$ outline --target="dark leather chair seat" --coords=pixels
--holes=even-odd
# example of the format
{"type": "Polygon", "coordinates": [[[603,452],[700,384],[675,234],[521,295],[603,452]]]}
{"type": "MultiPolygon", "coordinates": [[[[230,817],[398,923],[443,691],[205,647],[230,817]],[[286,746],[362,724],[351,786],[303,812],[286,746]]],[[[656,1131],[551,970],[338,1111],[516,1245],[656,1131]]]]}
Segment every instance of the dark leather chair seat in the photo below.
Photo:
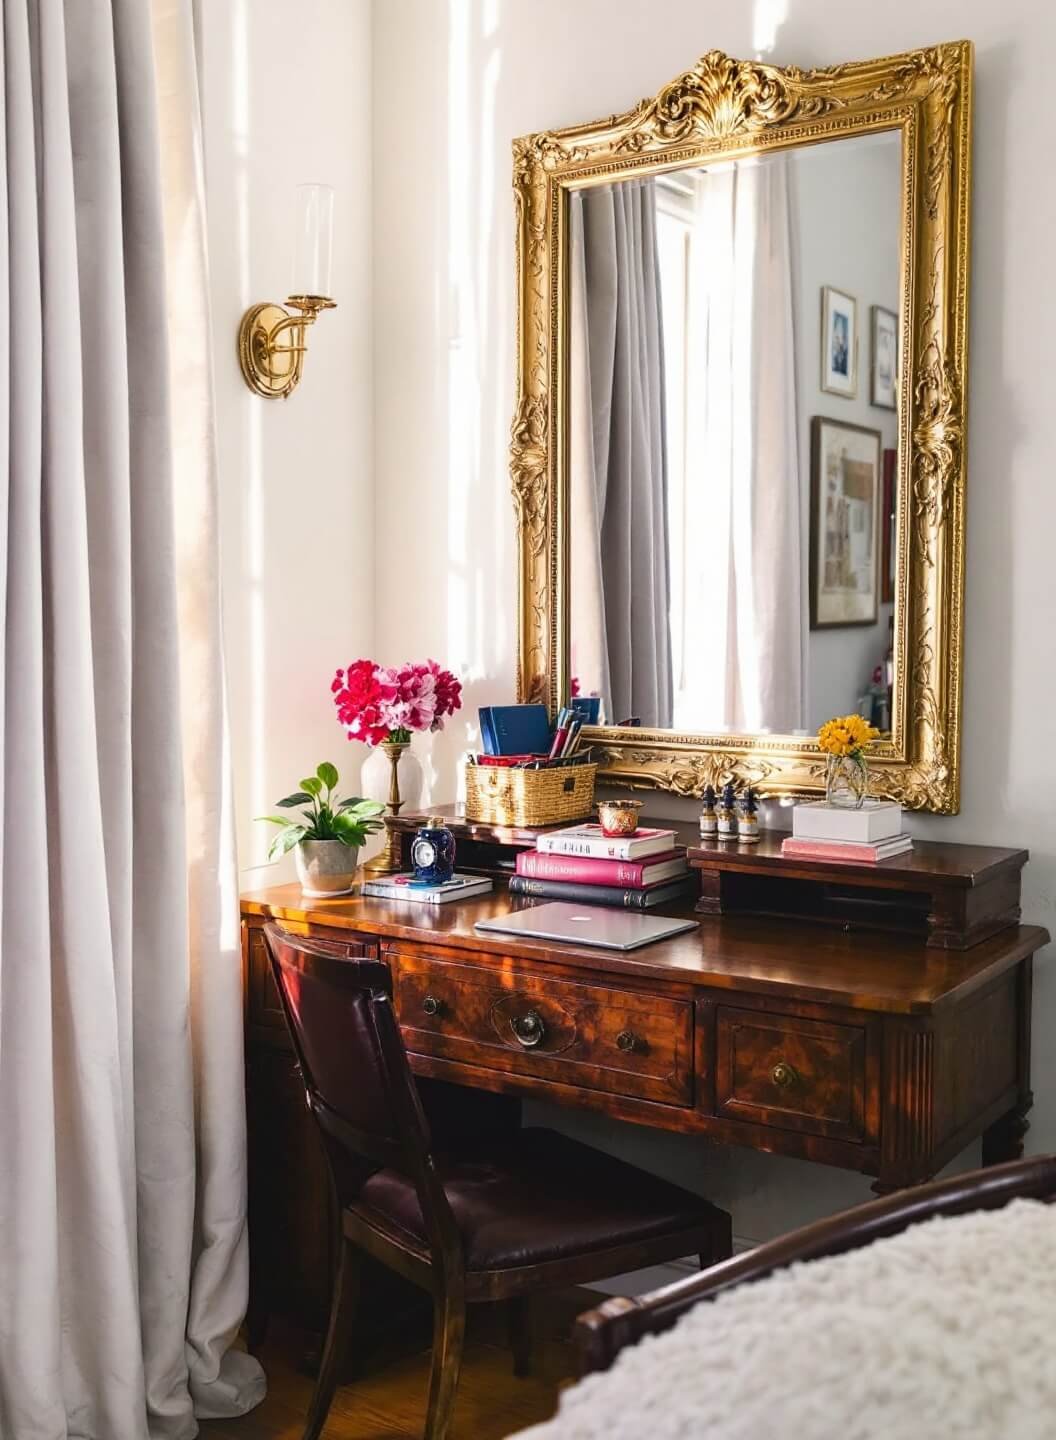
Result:
{"type": "MultiPolygon", "coordinates": [[[[698,1196],[552,1130],[529,1128],[459,1147],[458,1153],[436,1154],[437,1171],[462,1240],[467,1267],[471,1271],[512,1269],[644,1241],[718,1220],[721,1213],[698,1196]]],[[[429,1235],[412,1181],[391,1168],[376,1172],[363,1186],[355,1208],[369,1225],[426,1252],[429,1235]]]]}

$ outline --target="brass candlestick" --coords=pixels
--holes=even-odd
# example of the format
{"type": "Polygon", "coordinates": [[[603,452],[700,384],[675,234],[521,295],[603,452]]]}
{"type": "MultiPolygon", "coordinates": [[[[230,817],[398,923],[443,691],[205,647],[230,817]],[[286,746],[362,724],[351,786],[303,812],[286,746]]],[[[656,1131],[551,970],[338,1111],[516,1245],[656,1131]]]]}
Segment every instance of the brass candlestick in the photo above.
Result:
{"type": "Polygon", "coordinates": [[[400,793],[398,768],[400,759],[409,746],[409,741],[383,741],[380,747],[389,758],[391,769],[384,845],[378,855],[364,865],[364,869],[373,875],[388,874],[400,871],[402,863],[402,845],[399,833],[388,821],[398,815],[403,802],[400,793]]]}

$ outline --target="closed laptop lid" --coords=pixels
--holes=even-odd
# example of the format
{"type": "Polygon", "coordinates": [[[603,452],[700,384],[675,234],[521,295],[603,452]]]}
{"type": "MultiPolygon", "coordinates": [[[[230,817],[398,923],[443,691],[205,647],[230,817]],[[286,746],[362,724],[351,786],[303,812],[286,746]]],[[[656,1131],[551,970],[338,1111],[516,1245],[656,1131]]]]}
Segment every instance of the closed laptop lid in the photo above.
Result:
{"type": "Polygon", "coordinates": [[[570,902],[548,902],[518,910],[504,916],[476,921],[476,930],[621,950],[632,950],[698,928],[698,922],[683,918],[678,919],[570,902]]]}

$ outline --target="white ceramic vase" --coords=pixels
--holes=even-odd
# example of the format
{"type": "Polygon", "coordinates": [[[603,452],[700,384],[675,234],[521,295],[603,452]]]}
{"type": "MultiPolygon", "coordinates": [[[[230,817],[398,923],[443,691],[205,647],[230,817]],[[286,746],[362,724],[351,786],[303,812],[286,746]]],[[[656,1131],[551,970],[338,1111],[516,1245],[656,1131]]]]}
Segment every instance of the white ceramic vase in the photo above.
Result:
{"type": "MultiPolygon", "coordinates": [[[[381,746],[371,749],[361,768],[359,788],[363,797],[388,805],[390,795],[391,773],[391,761],[381,746]]],[[[411,747],[407,748],[400,757],[398,770],[400,795],[402,803],[401,810],[406,813],[416,811],[421,804],[422,782],[423,778],[421,766],[411,747]]]]}
{"type": "Polygon", "coordinates": [[[304,895],[318,898],[331,897],[352,893],[359,854],[359,847],[350,847],[337,840],[305,840],[295,847],[295,858],[298,877],[304,895]]]}

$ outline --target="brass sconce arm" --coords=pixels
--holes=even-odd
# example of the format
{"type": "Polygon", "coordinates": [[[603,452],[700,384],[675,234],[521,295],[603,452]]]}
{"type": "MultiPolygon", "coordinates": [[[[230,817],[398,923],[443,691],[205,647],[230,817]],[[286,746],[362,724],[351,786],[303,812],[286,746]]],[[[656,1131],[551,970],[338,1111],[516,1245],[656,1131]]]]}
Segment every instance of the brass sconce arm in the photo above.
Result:
{"type": "Polygon", "coordinates": [[[243,316],[238,332],[238,347],[240,367],[247,384],[255,393],[266,398],[285,398],[295,389],[301,378],[306,348],[306,330],[323,310],[336,307],[336,302],[328,297],[313,295],[291,295],[285,303],[296,313],[291,313],[281,305],[266,302],[250,307],[243,316]],[[281,343],[288,334],[290,343],[281,343]]]}

